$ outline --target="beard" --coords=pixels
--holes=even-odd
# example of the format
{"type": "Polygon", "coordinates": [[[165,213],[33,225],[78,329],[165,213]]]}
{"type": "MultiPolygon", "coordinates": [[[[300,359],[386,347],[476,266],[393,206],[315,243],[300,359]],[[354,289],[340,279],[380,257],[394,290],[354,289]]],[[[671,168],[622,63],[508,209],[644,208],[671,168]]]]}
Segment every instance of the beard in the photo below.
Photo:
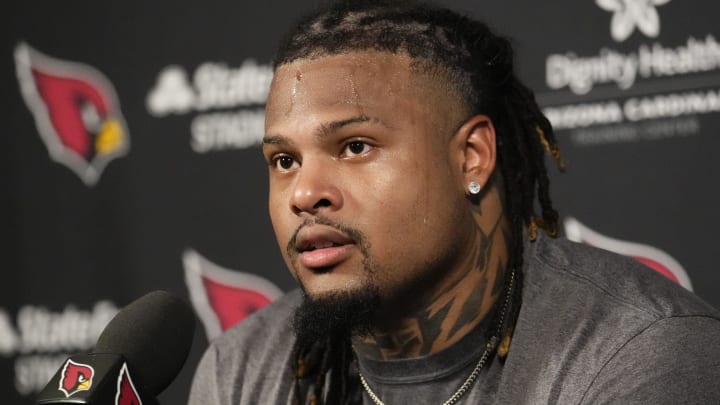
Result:
{"type": "Polygon", "coordinates": [[[320,224],[334,227],[352,238],[360,250],[363,257],[362,262],[365,276],[365,280],[360,288],[327,292],[317,296],[310,296],[298,277],[303,296],[302,302],[295,311],[293,321],[293,327],[297,340],[301,347],[309,347],[315,343],[333,337],[348,338],[352,336],[368,336],[372,330],[372,325],[381,303],[381,297],[378,286],[374,281],[377,271],[369,254],[369,245],[365,236],[361,231],[348,226],[336,223],[322,217],[317,217],[312,221],[307,221],[296,230],[287,246],[288,255],[294,260],[296,253],[294,249],[296,235],[302,227],[314,222],[320,224]]]}
{"type": "Polygon", "coordinates": [[[303,301],[295,311],[293,322],[293,328],[295,332],[298,344],[302,347],[308,347],[319,341],[324,341],[331,337],[367,336],[371,334],[373,322],[380,306],[381,299],[377,288],[372,284],[357,290],[330,292],[317,297],[310,297],[303,291],[303,301]]]}

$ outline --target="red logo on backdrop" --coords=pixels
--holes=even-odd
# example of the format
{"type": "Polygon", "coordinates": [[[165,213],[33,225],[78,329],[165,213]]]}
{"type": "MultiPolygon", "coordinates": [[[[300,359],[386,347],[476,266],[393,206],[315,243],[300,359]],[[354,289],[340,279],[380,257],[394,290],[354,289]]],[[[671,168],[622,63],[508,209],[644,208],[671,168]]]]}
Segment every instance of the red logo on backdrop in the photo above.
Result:
{"type": "Polygon", "coordinates": [[[48,149],[52,159],[69,167],[88,185],[94,185],[100,177],[102,171],[110,161],[127,153],[129,146],[128,132],[112,85],[104,75],[94,68],[84,64],[56,59],[45,55],[21,42],[15,49],[16,70],[22,94],[28,107],[33,114],[37,128],[48,149]]]}
{"type": "Polygon", "coordinates": [[[63,368],[59,384],[59,390],[63,392],[67,398],[80,391],[84,391],[89,390],[92,386],[92,379],[94,375],[94,370],[91,366],[71,361],[73,360],[68,359],[63,368]]]}
{"type": "Polygon", "coordinates": [[[193,250],[187,250],[182,257],[185,269],[185,279],[189,290],[192,303],[203,323],[208,339],[212,339],[241,321],[254,312],[270,303],[283,293],[276,286],[269,281],[257,275],[226,269],[216,264],[211,262],[193,250]]]}
{"type": "Polygon", "coordinates": [[[115,405],[142,405],[142,402],[130,376],[126,363],[123,363],[117,382],[117,391],[115,399],[115,405]]]}
{"type": "Polygon", "coordinates": [[[565,219],[564,224],[567,238],[573,241],[583,243],[627,256],[631,257],[658,272],[689,290],[692,291],[692,286],[689,278],[685,270],[675,259],[665,252],[652,246],[610,238],[594,231],[581,223],[575,218],[570,217],[565,219]]]}

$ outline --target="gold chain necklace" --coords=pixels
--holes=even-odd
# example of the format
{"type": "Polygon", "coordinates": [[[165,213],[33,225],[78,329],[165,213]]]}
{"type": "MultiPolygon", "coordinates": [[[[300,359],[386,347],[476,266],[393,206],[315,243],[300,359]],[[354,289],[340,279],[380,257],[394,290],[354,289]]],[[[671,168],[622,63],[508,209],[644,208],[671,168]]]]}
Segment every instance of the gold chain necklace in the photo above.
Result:
{"type": "MultiPolygon", "coordinates": [[[[462,384],[442,405],[452,405],[457,403],[460,399],[471,387],[475,382],[480,373],[491,354],[495,351],[500,340],[500,335],[502,331],[502,327],[513,289],[515,280],[515,269],[513,268],[511,272],[510,277],[503,304],[498,320],[495,333],[486,344],[483,353],[472,371],[462,384]]],[[[386,405],[373,391],[360,371],[358,370],[360,381],[365,391],[368,395],[375,405],[386,405]]]]}

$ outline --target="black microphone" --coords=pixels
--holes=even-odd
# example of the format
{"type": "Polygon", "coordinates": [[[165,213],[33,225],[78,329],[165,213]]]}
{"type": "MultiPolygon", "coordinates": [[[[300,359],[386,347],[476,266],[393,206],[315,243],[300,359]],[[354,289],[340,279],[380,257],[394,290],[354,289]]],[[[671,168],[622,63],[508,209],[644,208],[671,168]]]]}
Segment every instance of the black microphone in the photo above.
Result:
{"type": "Polygon", "coordinates": [[[38,396],[36,404],[80,404],[149,405],[158,404],[156,396],[166,388],[179,372],[188,356],[195,329],[195,317],[191,309],[180,299],[164,291],[154,291],[129,304],[110,321],[99,337],[94,350],[89,354],[70,356],[38,396]]]}

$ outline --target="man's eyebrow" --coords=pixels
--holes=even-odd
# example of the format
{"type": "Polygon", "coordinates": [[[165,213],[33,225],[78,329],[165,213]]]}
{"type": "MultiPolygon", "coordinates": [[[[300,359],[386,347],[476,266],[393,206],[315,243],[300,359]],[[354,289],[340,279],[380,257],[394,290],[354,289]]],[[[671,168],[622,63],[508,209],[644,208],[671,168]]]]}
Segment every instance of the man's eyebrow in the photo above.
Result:
{"type": "Polygon", "coordinates": [[[283,136],[279,135],[265,135],[262,140],[262,144],[267,145],[284,145],[292,143],[289,139],[283,136]]]}
{"type": "MultiPolygon", "coordinates": [[[[369,117],[365,115],[360,115],[358,116],[352,117],[345,119],[323,123],[317,129],[315,133],[317,137],[323,137],[331,134],[346,126],[359,123],[368,123],[379,124],[383,126],[387,126],[382,121],[377,118],[369,117]]],[[[262,140],[263,145],[288,145],[293,143],[291,138],[281,135],[266,135],[262,140]]]]}
{"type": "Polygon", "coordinates": [[[363,114],[358,116],[352,117],[345,119],[322,124],[320,126],[317,131],[317,135],[322,136],[328,135],[337,131],[346,126],[358,123],[372,122],[373,123],[381,123],[379,119],[369,117],[363,114]]]}

